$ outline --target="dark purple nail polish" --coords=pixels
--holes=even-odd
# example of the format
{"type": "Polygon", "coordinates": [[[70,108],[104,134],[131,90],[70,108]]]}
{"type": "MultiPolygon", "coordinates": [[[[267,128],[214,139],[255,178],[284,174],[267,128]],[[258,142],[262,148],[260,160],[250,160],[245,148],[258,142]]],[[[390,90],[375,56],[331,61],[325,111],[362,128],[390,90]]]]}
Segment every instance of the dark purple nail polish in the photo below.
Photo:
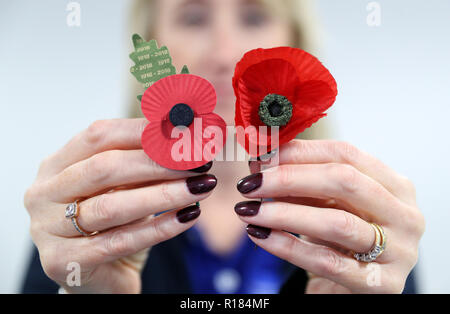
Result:
{"type": "Polygon", "coordinates": [[[198,205],[192,205],[190,206],[180,210],[176,213],[176,216],[179,222],[181,223],[185,223],[195,219],[199,216],[201,211],[198,205]]]}
{"type": "Polygon", "coordinates": [[[262,183],[262,173],[256,173],[251,175],[250,175],[242,179],[237,183],[237,187],[238,191],[244,194],[248,193],[260,187],[262,183]]]}
{"type": "Polygon", "coordinates": [[[260,239],[264,239],[268,238],[271,232],[271,230],[270,228],[262,227],[249,224],[246,229],[248,234],[249,234],[254,237],[260,239]]]}
{"type": "Polygon", "coordinates": [[[217,181],[216,177],[214,175],[206,174],[204,175],[193,177],[191,177],[186,180],[187,186],[189,190],[192,194],[200,194],[208,192],[215,188],[217,181]]]}
{"type": "Polygon", "coordinates": [[[208,172],[211,168],[213,164],[213,161],[210,161],[204,165],[197,168],[191,169],[189,171],[197,173],[203,173],[208,172]]]}
{"type": "Polygon", "coordinates": [[[236,213],[239,215],[244,216],[254,216],[258,214],[260,206],[261,206],[261,202],[257,201],[244,201],[236,204],[234,208],[236,213]]]}

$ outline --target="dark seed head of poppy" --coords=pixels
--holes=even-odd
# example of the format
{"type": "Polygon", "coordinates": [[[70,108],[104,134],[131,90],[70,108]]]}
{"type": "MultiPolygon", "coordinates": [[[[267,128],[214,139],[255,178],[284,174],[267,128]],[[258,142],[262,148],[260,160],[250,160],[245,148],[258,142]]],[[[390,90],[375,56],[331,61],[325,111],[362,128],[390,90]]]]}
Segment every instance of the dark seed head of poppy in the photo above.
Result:
{"type": "Polygon", "coordinates": [[[268,126],[283,126],[287,124],[290,120],[292,116],[292,105],[290,101],[285,97],[281,95],[275,94],[267,94],[261,102],[258,113],[260,118],[262,122],[268,126]]]}
{"type": "Polygon", "coordinates": [[[175,126],[183,126],[188,127],[192,122],[194,118],[194,113],[191,107],[186,104],[182,103],[179,103],[172,107],[172,108],[169,113],[169,119],[171,123],[175,126]]]}
{"type": "Polygon", "coordinates": [[[273,117],[277,117],[281,115],[282,113],[282,108],[280,104],[279,104],[276,100],[271,103],[270,103],[268,108],[269,110],[270,115],[273,117]]]}

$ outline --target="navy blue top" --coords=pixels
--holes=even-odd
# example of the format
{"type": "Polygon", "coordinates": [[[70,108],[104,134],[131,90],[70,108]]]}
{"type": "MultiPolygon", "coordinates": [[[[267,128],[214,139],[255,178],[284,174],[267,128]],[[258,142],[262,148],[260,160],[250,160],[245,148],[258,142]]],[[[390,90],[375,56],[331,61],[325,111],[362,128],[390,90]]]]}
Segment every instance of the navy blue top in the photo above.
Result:
{"type": "Polygon", "coordinates": [[[261,293],[278,293],[285,278],[283,268],[283,261],[279,258],[256,246],[247,236],[243,236],[236,248],[231,252],[226,255],[217,255],[209,249],[204,241],[200,230],[195,226],[186,231],[186,244],[183,251],[184,260],[191,287],[193,293],[242,293],[246,294],[261,293]]]}

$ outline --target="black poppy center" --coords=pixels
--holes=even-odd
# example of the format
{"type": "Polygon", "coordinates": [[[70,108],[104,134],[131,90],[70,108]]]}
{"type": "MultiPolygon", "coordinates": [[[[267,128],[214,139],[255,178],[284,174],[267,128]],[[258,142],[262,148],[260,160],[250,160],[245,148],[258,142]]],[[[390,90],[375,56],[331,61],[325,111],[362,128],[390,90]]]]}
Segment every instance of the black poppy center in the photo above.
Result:
{"type": "Polygon", "coordinates": [[[292,116],[292,111],[293,109],[292,104],[285,96],[276,94],[267,94],[261,102],[259,108],[258,113],[260,118],[262,122],[268,126],[283,126],[287,124],[290,120],[292,116]]]}
{"type": "Polygon", "coordinates": [[[194,112],[191,107],[186,104],[182,103],[179,103],[172,107],[172,108],[169,113],[169,119],[171,123],[175,126],[183,126],[187,127],[193,122],[194,116],[194,112]]]}
{"type": "Polygon", "coordinates": [[[278,101],[276,100],[273,101],[273,102],[269,104],[268,108],[269,112],[272,117],[277,117],[281,115],[282,113],[282,107],[278,101]]]}

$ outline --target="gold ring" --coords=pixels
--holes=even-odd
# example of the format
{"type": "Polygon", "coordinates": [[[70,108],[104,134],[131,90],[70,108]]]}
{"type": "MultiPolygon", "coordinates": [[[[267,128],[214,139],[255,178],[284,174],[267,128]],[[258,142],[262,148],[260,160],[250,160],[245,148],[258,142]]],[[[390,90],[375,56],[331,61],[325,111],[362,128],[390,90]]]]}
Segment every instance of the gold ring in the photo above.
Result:
{"type": "Polygon", "coordinates": [[[377,257],[381,255],[384,251],[386,247],[386,236],[382,227],[375,223],[370,223],[370,224],[373,228],[375,232],[375,242],[373,247],[369,252],[363,253],[354,253],[354,258],[359,261],[366,262],[371,262],[375,261],[377,257]]]}

